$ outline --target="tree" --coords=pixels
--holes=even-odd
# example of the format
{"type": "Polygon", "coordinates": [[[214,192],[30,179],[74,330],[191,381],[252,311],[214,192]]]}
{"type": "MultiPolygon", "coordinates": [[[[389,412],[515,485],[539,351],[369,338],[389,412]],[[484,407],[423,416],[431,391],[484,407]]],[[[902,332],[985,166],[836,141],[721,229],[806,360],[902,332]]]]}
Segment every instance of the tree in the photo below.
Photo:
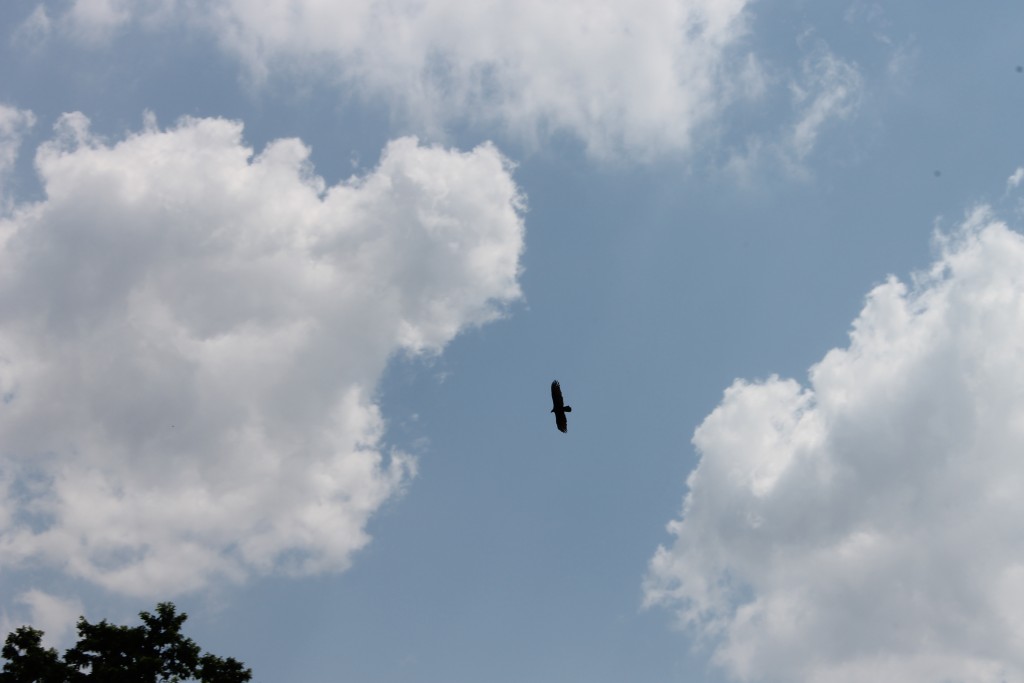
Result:
{"type": "Polygon", "coordinates": [[[41,643],[43,632],[28,626],[23,626],[8,635],[2,650],[2,657],[6,662],[0,674],[0,681],[7,683],[63,683],[69,679],[71,669],[60,659],[56,650],[52,648],[44,649],[41,643]]]}
{"type": "Polygon", "coordinates": [[[7,636],[2,652],[5,662],[0,674],[0,683],[75,683],[98,680],[104,683],[177,683],[196,680],[202,683],[245,683],[252,678],[251,670],[233,658],[223,658],[202,652],[196,643],[182,635],[181,627],[188,616],[184,613],[177,614],[173,603],[165,602],[157,605],[155,614],[143,611],[139,614],[143,624],[135,627],[113,625],[104,620],[92,625],[82,616],[77,623],[78,641],[61,659],[56,650],[43,648],[41,641],[43,632],[27,626],[20,627],[7,636]]]}

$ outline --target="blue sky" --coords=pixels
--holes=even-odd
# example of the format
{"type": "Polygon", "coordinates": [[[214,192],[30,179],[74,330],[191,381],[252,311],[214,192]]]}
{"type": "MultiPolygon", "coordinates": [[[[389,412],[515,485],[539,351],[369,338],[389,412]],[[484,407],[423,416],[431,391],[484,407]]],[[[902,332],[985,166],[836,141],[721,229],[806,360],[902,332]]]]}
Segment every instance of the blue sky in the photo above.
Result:
{"type": "Polygon", "coordinates": [[[206,649],[246,661],[259,681],[469,682],[642,681],[1024,681],[1024,502],[1024,243],[1023,6],[733,0],[411,2],[18,0],[0,6],[0,587],[0,626],[33,623],[67,646],[78,614],[124,622],[168,598],[189,613],[188,632],[206,649]],[[548,387],[557,377],[573,410],[566,436],[554,430],[548,387]]]}

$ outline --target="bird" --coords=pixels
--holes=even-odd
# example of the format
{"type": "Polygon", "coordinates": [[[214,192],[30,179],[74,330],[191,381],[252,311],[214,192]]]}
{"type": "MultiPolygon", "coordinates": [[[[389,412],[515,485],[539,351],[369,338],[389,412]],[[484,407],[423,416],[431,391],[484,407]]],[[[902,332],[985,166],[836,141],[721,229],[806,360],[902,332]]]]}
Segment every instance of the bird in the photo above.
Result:
{"type": "Polygon", "coordinates": [[[551,383],[551,391],[553,406],[551,412],[555,414],[556,426],[563,433],[567,433],[567,422],[566,413],[573,411],[570,405],[564,405],[563,397],[561,391],[559,382],[556,380],[551,383]]]}

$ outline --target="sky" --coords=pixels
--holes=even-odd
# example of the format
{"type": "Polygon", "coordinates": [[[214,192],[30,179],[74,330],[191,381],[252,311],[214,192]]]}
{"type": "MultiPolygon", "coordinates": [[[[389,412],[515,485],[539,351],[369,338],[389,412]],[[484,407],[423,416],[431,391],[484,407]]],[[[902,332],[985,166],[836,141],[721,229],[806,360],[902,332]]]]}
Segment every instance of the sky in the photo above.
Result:
{"type": "Polygon", "coordinates": [[[57,648],[72,645],[77,616],[127,623],[166,599],[190,615],[184,631],[206,650],[245,661],[258,681],[397,683],[1024,681],[1024,22],[1023,4],[775,0],[340,1],[292,0],[8,0],[0,9],[0,632],[30,622],[57,648]],[[557,378],[572,409],[567,435],[555,430],[548,387],[557,378]]]}

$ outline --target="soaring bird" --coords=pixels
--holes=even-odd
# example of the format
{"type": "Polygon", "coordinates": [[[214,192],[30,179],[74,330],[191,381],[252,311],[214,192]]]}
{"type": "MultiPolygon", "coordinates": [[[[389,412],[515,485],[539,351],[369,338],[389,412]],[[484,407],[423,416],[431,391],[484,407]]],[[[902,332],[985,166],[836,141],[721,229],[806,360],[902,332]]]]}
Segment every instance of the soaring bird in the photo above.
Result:
{"type": "Polygon", "coordinates": [[[555,414],[556,424],[557,428],[563,433],[567,433],[567,422],[566,413],[573,411],[571,406],[565,405],[563,399],[559,383],[556,379],[551,385],[551,391],[553,406],[551,412],[555,414]]]}

